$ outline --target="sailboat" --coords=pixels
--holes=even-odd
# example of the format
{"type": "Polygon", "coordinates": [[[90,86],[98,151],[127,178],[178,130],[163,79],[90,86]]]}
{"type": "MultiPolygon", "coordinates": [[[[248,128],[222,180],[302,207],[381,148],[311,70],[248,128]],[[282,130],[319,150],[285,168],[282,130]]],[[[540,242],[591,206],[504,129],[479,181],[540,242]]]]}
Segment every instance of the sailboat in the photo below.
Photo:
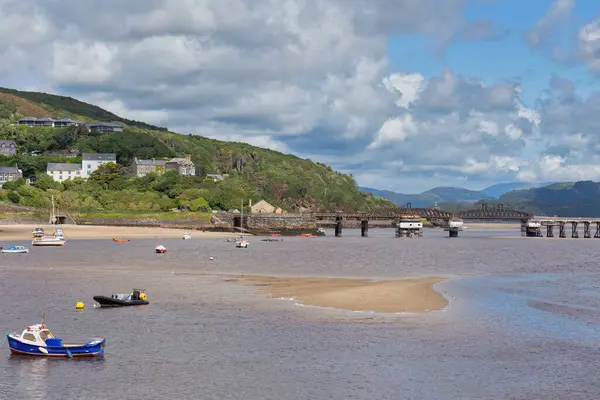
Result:
{"type": "Polygon", "coordinates": [[[53,236],[48,236],[44,235],[40,237],[34,237],[32,241],[32,246],[63,246],[66,241],[63,231],[61,227],[55,227],[58,221],[55,213],[55,209],[54,196],[52,196],[52,212],[50,216],[50,223],[54,225],[54,232],[53,236]]]}
{"type": "Polygon", "coordinates": [[[235,240],[236,246],[236,248],[247,248],[249,243],[248,242],[248,241],[243,238],[243,229],[244,231],[243,224],[243,199],[242,201],[241,207],[240,228],[240,238],[235,240]]]}

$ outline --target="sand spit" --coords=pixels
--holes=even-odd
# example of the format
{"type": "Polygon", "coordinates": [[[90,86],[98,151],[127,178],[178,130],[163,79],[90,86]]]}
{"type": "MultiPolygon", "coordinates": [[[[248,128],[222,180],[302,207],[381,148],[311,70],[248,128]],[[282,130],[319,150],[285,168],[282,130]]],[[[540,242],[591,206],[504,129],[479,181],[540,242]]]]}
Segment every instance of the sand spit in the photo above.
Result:
{"type": "Polygon", "coordinates": [[[362,279],[332,278],[305,278],[271,277],[251,275],[239,275],[232,279],[227,280],[250,284],[260,287],[258,293],[271,298],[278,298],[293,299],[303,305],[323,307],[354,311],[367,311],[384,313],[423,312],[442,309],[449,303],[444,296],[433,289],[433,285],[446,280],[438,277],[427,278],[374,281],[362,279]]]}
{"type": "MultiPolygon", "coordinates": [[[[62,228],[67,240],[84,239],[110,239],[113,237],[133,239],[134,238],[180,238],[186,232],[190,232],[192,237],[211,238],[223,238],[239,236],[239,234],[222,232],[205,232],[194,230],[188,231],[177,229],[146,227],[101,226],[83,225],[63,225],[62,228]]],[[[0,225],[0,238],[3,240],[29,240],[32,236],[32,230],[37,227],[41,227],[48,233],[54,232],[54,227],[51,225],[0,225]]]]}

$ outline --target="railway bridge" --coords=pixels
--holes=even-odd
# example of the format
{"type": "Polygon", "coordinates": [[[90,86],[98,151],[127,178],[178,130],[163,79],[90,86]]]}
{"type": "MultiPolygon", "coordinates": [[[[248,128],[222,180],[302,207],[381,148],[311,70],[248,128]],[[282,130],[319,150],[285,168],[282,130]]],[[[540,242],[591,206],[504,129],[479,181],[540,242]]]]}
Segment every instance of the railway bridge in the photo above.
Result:
{"type": "Polygon", "coordinates": [[[335,227],[335,237],[342,236],[344,221],[355,223],[360,223],[362,237],[368,237],[369,221],[388,221],[390,225],[396,227],[396,237],[421,237],[423,230],[422,219],[426,219],[436,226],[440,226],[449,232],[449,237],[457,237],[459,231],[463,231],[463,220],[480,220],[495,221],[518,220],[524,226],[534,218],[534,214],[508,208],[501,204],[491,207],[484,203],[479,208],[453,213],[440,210],[436,208],[412,208],[410,204],[398,210],[369,213],[344,213],[340,212],[326,213],[313,213],[316,223],[322,227],[335,227]]]}

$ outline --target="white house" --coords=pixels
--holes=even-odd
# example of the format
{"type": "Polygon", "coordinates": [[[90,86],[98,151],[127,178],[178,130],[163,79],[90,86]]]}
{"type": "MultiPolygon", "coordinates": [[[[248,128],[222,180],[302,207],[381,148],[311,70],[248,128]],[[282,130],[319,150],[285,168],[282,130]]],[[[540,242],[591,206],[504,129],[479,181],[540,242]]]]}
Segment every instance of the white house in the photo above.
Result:
{"type": "Polygon", "coordinates": [[[111,162],[116,163],[116,153],[82,153],[82,178],[89,178],[93,172],[97,170],[100,165],[111,162]]]}
{"type": "Polygon", "coordinates": [[[100,165],[110,162],[116,163],[116,154],[112,153],[83,153],[81,164],[69,163],[48,163],[47,168],[47,174],[51,176],[56,181],[62,181],[79,177],[86,179],[90,177],[93,172],[97,170],[100,165]]]}
{"type": "Polygon", "coordinates": [[[60,182],[78,177],[82,177],[82,168],[81,164],[69,163],[48,163],[47,168],[47,174],[51,176],[54,180],[60,182]]]}

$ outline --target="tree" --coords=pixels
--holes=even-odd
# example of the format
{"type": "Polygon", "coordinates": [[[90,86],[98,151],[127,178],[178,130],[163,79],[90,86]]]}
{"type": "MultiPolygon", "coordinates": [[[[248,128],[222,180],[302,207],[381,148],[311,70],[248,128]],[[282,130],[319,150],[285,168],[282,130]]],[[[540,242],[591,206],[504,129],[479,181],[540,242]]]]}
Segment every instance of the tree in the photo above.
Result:
{"type": "Polygon", "coordinates": [[[116,163],[108,162],[110,163],[101,164],[96,171],[94,171],[90,177],[90,179],[96,182],[101,183],[107,185],[121,177],[121,172],[119,167],[116,163]]]}
{"type": "Polygon", "coordinates": [[[49,189],[57,189],[59,185],[59,183],[54,181],[52,177],[46,173],[40,172],[35,175],[35,183],[32,185],[35,187],[45,191],[49,189]]]}
{"type": "Polygon", "coordinates": [[[15,191],[10,191],[7,196],[10,201],[16,204],[18,204],[21,198],[21,196],[15,191]]]}

